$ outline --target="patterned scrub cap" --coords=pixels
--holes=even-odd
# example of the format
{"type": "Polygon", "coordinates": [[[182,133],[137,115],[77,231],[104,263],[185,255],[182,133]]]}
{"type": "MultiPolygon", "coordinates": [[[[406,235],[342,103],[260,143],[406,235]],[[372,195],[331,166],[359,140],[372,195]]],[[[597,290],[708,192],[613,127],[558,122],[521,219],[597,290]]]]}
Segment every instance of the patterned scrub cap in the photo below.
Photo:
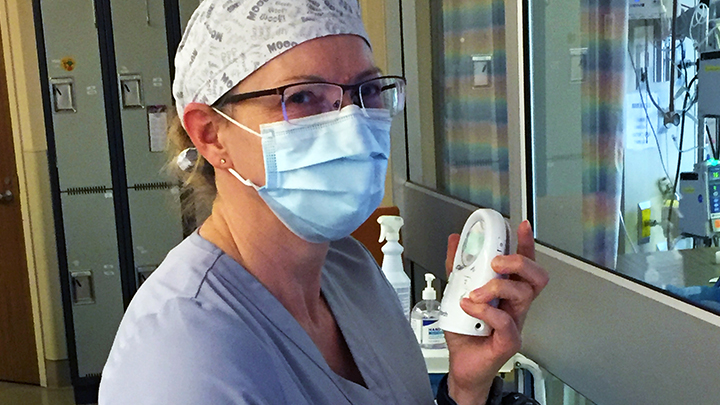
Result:
{"type": "Polygon", "coordinates": [[[362,37],[369,44],[369,39],[363,25],[357,0],[204,0],[192,15],[179,46],[175,59],[176,76],[173,85],[173,92],[179,117],[183,117],[184,108],[190,103],[195,102],[211,105],[224,94],[257,69],[278,55],[303,42],[325,36],[339,34],[353,34],[362,37]]]}

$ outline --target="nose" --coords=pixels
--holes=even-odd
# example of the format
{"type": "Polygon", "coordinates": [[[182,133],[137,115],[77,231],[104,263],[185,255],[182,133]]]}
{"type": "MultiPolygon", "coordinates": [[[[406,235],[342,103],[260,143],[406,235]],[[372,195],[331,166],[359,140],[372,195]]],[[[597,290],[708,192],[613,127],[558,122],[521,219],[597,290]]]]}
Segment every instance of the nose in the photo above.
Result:
{"type": "Polygon", "coordinates": [[[343,92],[342,100],[336,100],[333,106],[336,109],[340,109],[353,104],[358,105],[356,106],[361,106],[361,102],[359,99],[353,100],[352,94],[358,90],[348,90],[343,92]]]}

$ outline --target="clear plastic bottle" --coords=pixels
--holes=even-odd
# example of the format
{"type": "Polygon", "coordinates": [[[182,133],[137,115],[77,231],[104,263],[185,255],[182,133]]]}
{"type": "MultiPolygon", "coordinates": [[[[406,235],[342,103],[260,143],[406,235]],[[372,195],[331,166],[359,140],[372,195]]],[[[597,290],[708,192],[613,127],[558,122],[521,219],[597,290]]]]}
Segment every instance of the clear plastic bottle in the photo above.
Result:
{"type": "Polygon", "coordinates": [[[406,318],[409,316],[411,299],[410,296],[410,289],[411,285],[410,280],[404,270],[402,259],[401,255],[404,249],[399,243],[399,231],[403,224],[403,219],[398,216],[379,216],[378,221],[381,227],[381,232],[379,242],[386,240],[388,241],[381,249],[384,254],[381,268],[386,277],[393,287],[397,295],[406,318]]]}
{"type": "Polygon", "coordinates": [[[437,296],[436,292],[432,286],[432,281],[436,278],[430,273],[425,273],[426,287],[423,291],[422,296],[423,300],[417,303],[411,312],[411,326],[422,349],[442,349],[446,348],[446,344],[443,330],[439,328],[440,303],[436,300],[437,296]]]}

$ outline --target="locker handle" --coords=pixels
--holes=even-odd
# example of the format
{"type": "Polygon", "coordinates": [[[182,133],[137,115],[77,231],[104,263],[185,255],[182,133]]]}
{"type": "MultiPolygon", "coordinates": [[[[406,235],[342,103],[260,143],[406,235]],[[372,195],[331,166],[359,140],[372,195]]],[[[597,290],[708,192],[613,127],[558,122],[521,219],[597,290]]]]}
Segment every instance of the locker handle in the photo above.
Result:
{"type": "Polygon", "coordinates": [[[74,80],[70,77],[65,77],[61,78],[54,78],[50,79],[52,101],[55,113],[77,112],[76,111],[73,88],[74,84],[74,80]]]}
{"type": "Polygon", "coordinates": [[[151,24],[150,9],[149,0],[145,0],[146,10],[146,21],[148,26],[152,25],[151,24]]]}

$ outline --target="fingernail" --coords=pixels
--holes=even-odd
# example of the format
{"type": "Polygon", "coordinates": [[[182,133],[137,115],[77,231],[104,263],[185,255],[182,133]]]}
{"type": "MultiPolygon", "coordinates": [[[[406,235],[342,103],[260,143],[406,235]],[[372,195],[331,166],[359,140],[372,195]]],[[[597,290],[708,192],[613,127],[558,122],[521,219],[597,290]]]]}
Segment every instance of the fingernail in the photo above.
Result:
{"type": "Polygon", "coordinates": [[[477,302],[481,302],[483,297],[483,295],[482,291],[478,290],[474,290],[469,294],[469,298],[473,301],[477,302]]]}

